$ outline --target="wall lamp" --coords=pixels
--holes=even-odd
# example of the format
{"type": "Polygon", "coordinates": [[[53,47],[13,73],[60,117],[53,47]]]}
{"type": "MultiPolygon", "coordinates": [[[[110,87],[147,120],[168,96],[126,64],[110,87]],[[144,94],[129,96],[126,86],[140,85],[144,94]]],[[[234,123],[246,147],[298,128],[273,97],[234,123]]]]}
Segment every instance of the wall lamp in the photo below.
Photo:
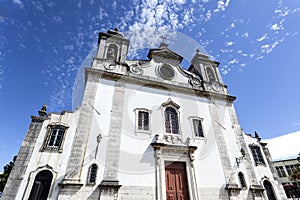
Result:
{"type": "Polygon", "coordinates": [[[243,160],[245,156],[245,151],[242,147],[240,151],[242,155],[241,157],[237,157],[236,160],[238,168],[240,164],[243,160]]]}

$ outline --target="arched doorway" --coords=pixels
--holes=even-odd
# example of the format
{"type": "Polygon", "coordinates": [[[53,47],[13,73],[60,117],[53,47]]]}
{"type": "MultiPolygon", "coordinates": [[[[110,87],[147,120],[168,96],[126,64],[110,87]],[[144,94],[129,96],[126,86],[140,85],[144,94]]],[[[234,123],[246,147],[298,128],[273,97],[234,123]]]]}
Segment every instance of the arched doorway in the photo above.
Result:
{"type": "Polygon", "coordinates": [[[39,172],[36,176],[30,193],[29,200],[47,200],[48,195],[50,188],[53,176],[51,172],[47,170],[42,170],[44,171],[39,172]]]}
{"type": "Polygon", "coordinates": [[[276,200],[275,194],[274,193],[272,185],[269,181],[265,180],[263,183],[264,187],[265,188],[268,199],[269,200],[276,200]]]}

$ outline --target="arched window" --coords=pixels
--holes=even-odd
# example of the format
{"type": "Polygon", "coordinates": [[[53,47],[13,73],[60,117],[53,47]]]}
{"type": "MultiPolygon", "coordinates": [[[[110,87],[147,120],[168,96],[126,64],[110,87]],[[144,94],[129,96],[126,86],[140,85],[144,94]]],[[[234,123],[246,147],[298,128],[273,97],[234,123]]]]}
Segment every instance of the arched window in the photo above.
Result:
{"type": "Polygon", "coordinates": [[[88,184],[95,184],[97,175],[97,170],[98,168],[96,164],[92,164],[89,169],[88,178],[88,184]]]}
{"type": "Polygon", "coordinates": [[[268,199],[269,200],[276,200],[276,197],[275,197],[272,185],[269,181],[265,180],[263,183],[268,199]]]}
{"type": "Polygon", "coordinates": [[[242,172],[240,172],[238,173],[239,181],[240,183],[242,188],[246,188],[247,186],[244,175],[242,172]]]}
{"type": "Polygon", "coordinates": [[[212,68],[208,67],[205,69],[207,70],[207,74],[209,81],[216,81],[215,73],[214,72],[212,68]]]}
{"type": "Polygon", "coordinates": [[[30,193],[29,200],[47,200],[51,184],[53,176],[51,172],[47,170],[42,170],[44,171],[39,172],[36,176],[30,193]]]}
{"type": "Polygon", "coordinates": [[[107,59],[111,59],[116,60],[117,58],[117,54],[118,50],[117,52],[118,48],[117,45],[113,44],[111,44],[108,46],[107,53],[107,59]]]}
{"type": "Polygon", "coordinates": [[[167,107],[165,110],[165,123],[166,133],[175,134],[179,134],[179,129],[178,118],[178,114],[176,110],[172,107],[167,107]]]}

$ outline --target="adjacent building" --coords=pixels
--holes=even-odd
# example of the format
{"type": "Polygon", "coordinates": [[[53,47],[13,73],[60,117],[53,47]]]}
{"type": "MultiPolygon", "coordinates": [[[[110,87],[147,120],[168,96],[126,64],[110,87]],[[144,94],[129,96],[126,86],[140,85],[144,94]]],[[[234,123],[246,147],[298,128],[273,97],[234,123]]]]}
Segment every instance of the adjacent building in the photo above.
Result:
{"type": "Polygon", "coordinates": [[[300,199],[300,179],[292,176],[295,174],[295,170],[300,170],[296,168],[298,168],[300,163],[300,153],[299,155],[300,149],[299,143],[300,137],[300,131],[287,134],[267,140],[268,146],[272,157],[272,161],[276,171],[279,181],[283,186],[286,194],[289,199],[300,199]]]}
{"type": "Polygon", "coordinates": [[[86,80],[84,94],[81,106],[72,112],[48,113],[44,105],[37,116],[32,116],[32,120],[1,199],[43,199],[98,199],[102,200],[119,199],[195,200],[202,199],[228,199],[281,200],[286,198],[283,188],[274,175],[276,175],[266,143],[262,142],[258,135],[253,136],[245,134],[240,127],[233,104],[235,97],[229,94],[226,86],[223,82],[218,68],[220,63],[212,60],[206,55],[197,50],[187,71],[181,67],[182,57],[168,48],[167,44],[163,43],[157,48],[149,51],[147,60],[126,60],[129,42],[118,30],[111,30],[106,33],[99,33],[98,50],[90,68],[85,69],[86,80]]]}

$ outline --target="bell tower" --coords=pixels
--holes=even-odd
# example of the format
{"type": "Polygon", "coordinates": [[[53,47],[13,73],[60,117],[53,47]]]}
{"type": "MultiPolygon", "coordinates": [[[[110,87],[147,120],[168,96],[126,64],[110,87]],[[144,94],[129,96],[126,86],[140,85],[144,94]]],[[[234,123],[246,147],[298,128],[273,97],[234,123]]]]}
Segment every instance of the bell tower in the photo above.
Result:
{"type": "Polygon", "coordinates": [[[98,42],[98,48],[96,58],[102,61],[114,62],[118,63],[122,63],[126,60],[126,56],[128,51],[129,44],[129,40],[125,39],[122,33],[119,32],[117,28],[113,29],[115,30],[110,30],[105,33],[101,32],[99,33],[98,42]]]}
{"type": "Polygon", "coordinates": [[[202,54],[199,49],[198,50],[197,48],[196,53],[191,62],[191,65],[188,70],[189,71],[199,76],[200,78],[203,82],[203,87],[205,91],[206,91],[223,94],[228,94],[227,87],[228,86],[224,85],[218,68],[220,63],[216,61],[210,59],[208,55],[202,54]]]}

